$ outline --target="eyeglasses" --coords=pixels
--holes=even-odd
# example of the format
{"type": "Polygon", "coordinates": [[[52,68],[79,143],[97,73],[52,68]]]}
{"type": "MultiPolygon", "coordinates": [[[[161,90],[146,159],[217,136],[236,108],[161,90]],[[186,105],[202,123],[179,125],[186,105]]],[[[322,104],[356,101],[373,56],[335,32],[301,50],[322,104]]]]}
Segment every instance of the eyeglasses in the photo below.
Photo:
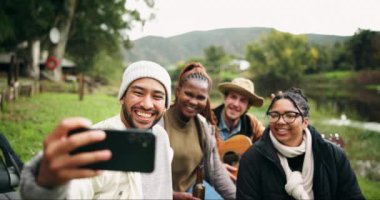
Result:
{"type": "Polygon", "coordinates": [[[269,120],[270,123],[277,123],[281,116],[282,118],[285,122],[289,124],[294,122],[295,120],[298,116],[302,116],[302,114],[298,112],[288,111],[281,114],[277,112],[269,112],[267,113],[269,120]]]}

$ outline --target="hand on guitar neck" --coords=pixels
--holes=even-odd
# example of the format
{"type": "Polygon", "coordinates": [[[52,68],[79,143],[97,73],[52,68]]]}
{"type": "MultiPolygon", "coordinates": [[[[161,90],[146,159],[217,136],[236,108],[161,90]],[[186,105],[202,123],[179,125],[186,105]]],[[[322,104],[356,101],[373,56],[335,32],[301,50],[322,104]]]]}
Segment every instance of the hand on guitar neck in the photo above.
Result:
{"type": "Polygon", "coordinates": [[[238,171],[239,161],[241,157],[241,156],[252,144],[252,142],[250,138],[244,135],[236,135],[232,137],[225,141],[220,141],[219,144],[219,154],[221,159],[225,164],[225,166],[232,180],[236,181],[238,171]]]}

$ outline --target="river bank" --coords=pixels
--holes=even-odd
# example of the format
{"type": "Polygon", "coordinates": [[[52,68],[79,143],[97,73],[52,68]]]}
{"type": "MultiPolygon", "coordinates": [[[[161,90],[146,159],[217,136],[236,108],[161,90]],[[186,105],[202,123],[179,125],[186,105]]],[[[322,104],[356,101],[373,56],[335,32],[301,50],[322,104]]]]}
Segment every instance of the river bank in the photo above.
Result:
{"type": "Polygon", "coordinates": [[[343,126],[367,130],[380,133],[380,123],[376,122],[364,122],[347,119],[346,117],[342,117],[346,115],[342,115],[341,118],[334,118],[323,121],[323,124],[338,126],[343,126]]]}

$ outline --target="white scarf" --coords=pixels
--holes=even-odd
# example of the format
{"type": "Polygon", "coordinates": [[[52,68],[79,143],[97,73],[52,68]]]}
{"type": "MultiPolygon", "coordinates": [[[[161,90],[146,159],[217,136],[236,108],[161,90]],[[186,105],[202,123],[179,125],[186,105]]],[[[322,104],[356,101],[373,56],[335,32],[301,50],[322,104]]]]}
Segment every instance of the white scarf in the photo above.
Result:
{"type": "Polygon", "coordinates": [[[277,154],[279,158],[286,175],[287,182],[285,186],[287,193],[296,199],[314,199],[313,189],[312,191],[313,184],[314,162],[312,148],[312,141],[310,131],[306,128],[303,136],[303,140],[300,146],[296,147],[291,147],[281,144],[273,135],[270,130],[270,137],[273,144],[275,148],[278,152],[277,154]],[[305,155],[303,163],[302,174],[300,172],[291,170],[288,163],[287,158],[292,158],[305,153],[305,155]]]}

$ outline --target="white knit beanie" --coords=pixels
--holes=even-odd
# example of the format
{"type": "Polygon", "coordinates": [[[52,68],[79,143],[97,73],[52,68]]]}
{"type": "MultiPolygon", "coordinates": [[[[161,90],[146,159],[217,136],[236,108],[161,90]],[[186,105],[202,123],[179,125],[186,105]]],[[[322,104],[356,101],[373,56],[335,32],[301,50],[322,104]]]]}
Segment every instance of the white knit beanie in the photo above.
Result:
{"type": "Polygon", "coordinates": [[[138,61],[131,64],[127,67],[123,74],[122,81],[119,91],[118,99],[120,100],[123,96],[131,83],[136,80],[142,78],[152,78],[160,82],[164,87],[166,91],[166,100],[165,104],[167,109],[169,108],[171,100],[171,79],[168,73],[165,68],[158,64],[150,61],[146,61],[142,60],[143,61],[138,61]]]}

